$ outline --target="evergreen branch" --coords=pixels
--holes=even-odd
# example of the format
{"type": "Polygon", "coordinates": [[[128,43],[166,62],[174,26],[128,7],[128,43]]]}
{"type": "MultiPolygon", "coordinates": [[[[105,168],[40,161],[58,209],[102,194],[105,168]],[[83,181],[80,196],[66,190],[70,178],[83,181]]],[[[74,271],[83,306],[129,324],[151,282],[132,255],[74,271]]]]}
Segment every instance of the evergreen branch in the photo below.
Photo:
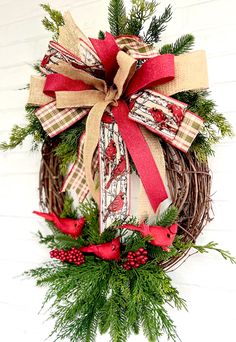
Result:
{"type": "Polygon", "coordinates": [[[168,5],[165,9],[164,13],[160,16],[157,18],[155,15],[152,19],[148,29],[143,38],[146,43],[157,43],[159,40],[160,42],[160,36],[163,31],[165,31],[166,27],[166,23],[167,23],[171,20],[172,16],[172,9],[171,5],[168,5]]]}
{"type": "Polygon", "coordinates": [[[29,105],[26,105],[25,109],[26,111],[26,118],[28,122],[28,124],[24,127],[19,126],[17,125],[13,126],[10,137],[9,143],[3,141],[0,145],[0,150],[7,151],[7,150],[16,148],[17,146],[21,146],[26,138],[26,137],[31,136],[32,136],[32,150],[33,150],[37,149],[40,143],[43,142],[46,137],[46,135],[42,127],[40,122],[36,116],[35,115],[35,111],[37,107],[29,105]]]}
{"type": "Polygon", "coordinates": [[[111,0],[109,4],[108,11],[108,21],[110,26],[110,30],[112,35],[117,36],[124,33],[127,21],[126,13],[124,4],[123,0],[111,0]]]}
{"type": "Polygon", "coordinates": [[[126,32],[126,34],[139,36],[141,31],[143,28],[145,22],[154,14],[158,4],[155,0],[148,1],[144,0],[131,0],[132,4],[132,7],[128,17],[126,32]]]}
{"type": "Polygon", "coordinates": [[[105,38],[105,34],[104,31],[100,30],[98,34],[98,38],[102,40],[106,39],[105,38]]]}
{"type": "Polygon", "coordinates": [[[220,249],[222,248],[217,247],[218,245],[219,244],[212,241],[207,244],[202,246],[201,246],[193,244],[192,247],[196,249],[199,253],[207,253],[210,251],[208,250],[213,250],[219,253],[225,260],[229,260],[232,264],[236,264],[236,258],[232,256],[230,252],[225,250],[220,249]]]}
{"type": "Polygon", "coordinates": [[[230,137],[234,136],[232,127],[223,115],[224,114],[217,113],[216,109],[216,105],[214,101],[208,98],[209,93],[206,91],[186,91],[173,95],[173,97],[180,101],[189,104],[188,109],[193,112],[197,114],[204,119],[204,125],[202,131],[199,133],[191,146],[190,150],[195,152],[198,159],[202,161],[206,161],[208,156],[214,155],[213,145],[220,141],[223,137],[230,137]]]}
{"type": "Polygon", "coordinates": [[[171,206],[161,214],[161,216],[156,219],[156,225],[165,227],[169,227],[170,226],[177,221],[178,215],[178,209],[174,206],[173,205],[171,206]]]}
{"type": "Polygon", "coordinates": [[[159,54],[166,54],[171,53],[169,54],[179,55],[187,52],[191,50],[194,44],[195,39],[193,35],[191,34],[187,34],[183,36],[179,38],[178,38],[174,44],[167,44],[162,47],[159,52],[161,53],[159,54]]]}
{"type": "Polygon", "coordinates": [[[74,162],[76,160],[77,156],[78,148],[78,144],[80,137],[84,131],[85,129],[85,120],[82,120],[74,125],[70,128],[59,135],[60,141],[60,142],[54,151],[55,155],[60,159],[60,170],[63,175],[64,175],[68,172],[68,168],[69,164],[74,162]]]}
{"type": "Polygon", "coordinates": [[[49,4],[40,4],[40,5],[43,9],[49,16],[50,20],[46,17],[43,18],[42,23],[46,30],[50,31],[54,33],[53,39],[57,40],[59,35],[59,28],[64,25],[64,21],[62,13],[60,11],[52,9],[49,4]]]}

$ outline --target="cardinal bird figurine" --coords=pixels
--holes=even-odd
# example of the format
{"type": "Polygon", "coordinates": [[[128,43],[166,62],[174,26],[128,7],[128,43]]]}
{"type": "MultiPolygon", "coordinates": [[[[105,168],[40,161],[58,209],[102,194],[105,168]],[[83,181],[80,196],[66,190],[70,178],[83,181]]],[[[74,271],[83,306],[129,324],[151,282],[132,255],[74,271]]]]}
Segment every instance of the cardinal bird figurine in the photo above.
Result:
{"type": "Polygon", "coordinates": [[[65,234],[71,235],[74,239],[81,235],[82,230],[85,224],[85,219],[82,217],[78,219],[65,218],[61,218],[59,217],[54,213],[45,213],[41,212],[33,211],[33,213],[38,215],[49,221],[53,222],[58,229],[59,230],[65,234]]]}
{"type": "Polygon", "coordinates": [[[119,260],[120,258],[120,239],[119,237],[114,239],[110,242],[105,243],[96,245],[93,244],[86,247],[81,247],[80,250],[82,252],[88,253],[92,253],[104,260],[119,260]]]}
{"type": "Polygon", "coordinates": [[[124,204],[124,193],[120,191],[120,192],[110,204],[107,209],[107,212],[103,219],[104,223],[106,221],[110,213],[114,213],[120,211],[122,208],[124,204]]]}
{"type": "Polygon", "coordinates": [[[168,104],[167,107],[173,114],[175,118],[177,125],[179,126],[183,119],[184,115],[183,110],[182,108],[177,106],[177,105],[172,104],[168,104]]]}
{"type": "Polygon", "coordinates": [[[122,175],[125,171],[126,167],[126,163],[125,156],[122,155],[116,167],[112,170],[111,175],[111,176],[105,187],[106,191],[109,188],[113,180],[122,175]]]}
{"type": "Polygon", "coordinates": [[[140,232],[143,237],[152,236],[152,240],[148,242],[153,245],[161,247],[164,251],[170,251],[170,248],[169,248],[172,244],[176,235],[178,225],[174,224],[169,227],[155,226],[150,226],[142,222],[140,226],[138,226],[127,224],[117,228],[122,229],[126,229],[140,232]]]}
{"type": "Polygon", "coordinates": [[[105,155],[105,162],[106,168],[105,172],[107,176],[109,169],[109,164],[115,160],[116,154],[117,152],[116,145],[113,139],[111,139],[107,147],[106,146],[105,155]]]}

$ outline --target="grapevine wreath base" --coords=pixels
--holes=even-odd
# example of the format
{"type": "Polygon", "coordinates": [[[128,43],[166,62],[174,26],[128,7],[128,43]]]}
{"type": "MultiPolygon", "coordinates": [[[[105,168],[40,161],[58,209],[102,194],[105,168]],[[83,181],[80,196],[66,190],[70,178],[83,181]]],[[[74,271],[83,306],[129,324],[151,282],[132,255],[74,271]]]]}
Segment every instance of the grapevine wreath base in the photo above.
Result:
{"type": "Polygon", "coordinates": [[[33,77],[30,86],[30,99],[26,107],[28,124],[24,127],[14,126],[9,143],[0,144],[2,150],[14,148],[22,143],[27,136],[33,136],[33,150],[42,145],[42,160],[40,169],[39,188],[41,212],[33,212],[46,220],[50,230],[49,235],[37,234],[39,241],[50,249],[51,261],[24,274],[28,277],[36,279],[38,286],[48,286],[44,304],[49,306],[51,318],[56,321],[52,334],[56,341],[66,339],[72,342],[94,342],[98,331],[102,334],[109,332],[113,342],[126,342],[130,334],[142,332],[150,342],[156,342],[163,334],[173,341],[179,340],[173,320],[169,316],[167,304],[178,309],[187,308],[167,273],[181,264],[189,254],[190,249],[203,253],[213,249],[230,261],[236,262],[230,253],[221,249],[213,241],[202,247],[196,244],[196,239],[211,218],[211,176],[206,157],[213,154],[212,144],[219,142],[222,137],[232,135],[231,127],[222,114],[216,111],[214,102],[208,98],[206,71],[205,53],[201,52],[186,53],[193,47],[194,37],[190,34],[183,36],[174,43],[158,48],[160,37],[172,15],[170,5],[160,17],[153,16],[157,7],[156,1],[132,0],[131,12],[127,14],[122,0],[111,0],[109,7],[109,22],[112,34],[100,32],[99,39],[88,39],[75,24],[70,14],[63,15],[46,4],[42,6],[49,16],[43,19],[44,26],[54,34],[45,58],[34,66],[41,77],[33,77]],[[144,186],[147,197],[145,208],[152,206],[152,215],[141,219],[128,215],[129,199],[129,163],[132,172],[137,172],[144,186]],[[168,197],[163,180],[165,175],[172,204],[160,214],[156,209],[168,197]],[[100,203],[93,183],[99,173],[100,203]],[[142,30],[147,19],[151,20],[147,31],[142,30]],[[72,199],[72,188],[76,190],[77,199],[72,199]],[[91,147],[94,135],[95,146],[91,147]],[[156,134],[148,133],[147,129],[156,134]]]}

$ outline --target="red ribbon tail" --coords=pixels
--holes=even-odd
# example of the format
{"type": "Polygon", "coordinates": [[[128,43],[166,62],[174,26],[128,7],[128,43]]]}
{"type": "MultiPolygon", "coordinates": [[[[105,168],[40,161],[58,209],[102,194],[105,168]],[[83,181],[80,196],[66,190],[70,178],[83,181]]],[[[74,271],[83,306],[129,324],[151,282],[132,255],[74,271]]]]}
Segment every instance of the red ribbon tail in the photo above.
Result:
{"type": "Polygon", "coordinates": [[[143,185],[152,207],[155,212],[159,206],[164,200],[168,198],[166,190],[158,169],[151,153],[148,145],[138,125],[128,117],[129,111],[127,104],[123,101],[119,101],[118,105],[117,107],[113,107],[112,111],[119,128],[120,133],[134,162],[143,185]]]}

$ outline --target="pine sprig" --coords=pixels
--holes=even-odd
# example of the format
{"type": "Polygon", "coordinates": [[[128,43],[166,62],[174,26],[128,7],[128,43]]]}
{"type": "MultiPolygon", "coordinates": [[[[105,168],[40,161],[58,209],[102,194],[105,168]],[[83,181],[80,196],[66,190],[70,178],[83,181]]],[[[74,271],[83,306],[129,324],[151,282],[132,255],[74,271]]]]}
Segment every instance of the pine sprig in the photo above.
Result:
{"type": "Polygon", "coordinates": [[[178,209],[174,206],[172,205],[161,214],[161,216],[156,219],[156,225],[162,226],[164,227],[168,227],[172,225],[173,223],[177,222],[178,214],[178,209]]]}
{"type": "Polygon", "coordinates": [[[152,19],[148,29],[143,38],[146,43],[156,43],[160,41],[160,36],[163,31],[165,31],[166,27],[166,24],[171,20],[172,16],[172,9],[171,5],[168,5],[165,9],[164,13],[160,16],[157,18],[155,15],[152,19]]]}
{"type": "MultiPolygon", "coordinates": [[[[127,21],[126,12],[123,0],[111,0],[109,4],[108,11],[108,19],[110,27],[110,31],[112,35],[117,36],[125,32],[126,31],[126,27],[127,21]]],[[[102,36],[100,32],[100,36],[103,37],[103,34],[102,36]]]]}
{"type": "Polygon", "coordinates": [[[192,48],[194,44],[195,39],[193,35],[191,34],[186,34],[179,38],[178,38],[174,44],[167,44],[162,47],[159,52],[161,53],[159,54],[166,54],[171,53],[169,54],[179,55],[190,51],[192,48]]]}
{"type": "Polygon", "coordinates": [[[43,18],[42,23],[43,25],[46,29],[47,30],[54,33],[53,38],[53,39],[57,40],[58,39],[59,31],[60,26],[63,26],[64,25],[64,21],[62,13],[59,11],[51,8],[49,4],[42,4],[40,5],[43,9],[49,16],[49,18],[45,17],[43,18]]]}
{"type": "Polygon", "coordinates": [[[17,146],[21,146],[26,138],[29,136],[33,137],[32,138],[32,150],[36,150],[38,148],[39,144],[43,142],[46,138],[46,134],[43,129],[40,122],[39,121],[35,114],[35,112],[38,107],[29,105],[26,105],[25,109],[26,111],[26,119],[28,123],[26,126],[22,127],[18,125],[13,126],[9,140],[9,142],[2,142],[0,145],[0,150],[6,151],[12,149],[16,148],[17,146]]]}

